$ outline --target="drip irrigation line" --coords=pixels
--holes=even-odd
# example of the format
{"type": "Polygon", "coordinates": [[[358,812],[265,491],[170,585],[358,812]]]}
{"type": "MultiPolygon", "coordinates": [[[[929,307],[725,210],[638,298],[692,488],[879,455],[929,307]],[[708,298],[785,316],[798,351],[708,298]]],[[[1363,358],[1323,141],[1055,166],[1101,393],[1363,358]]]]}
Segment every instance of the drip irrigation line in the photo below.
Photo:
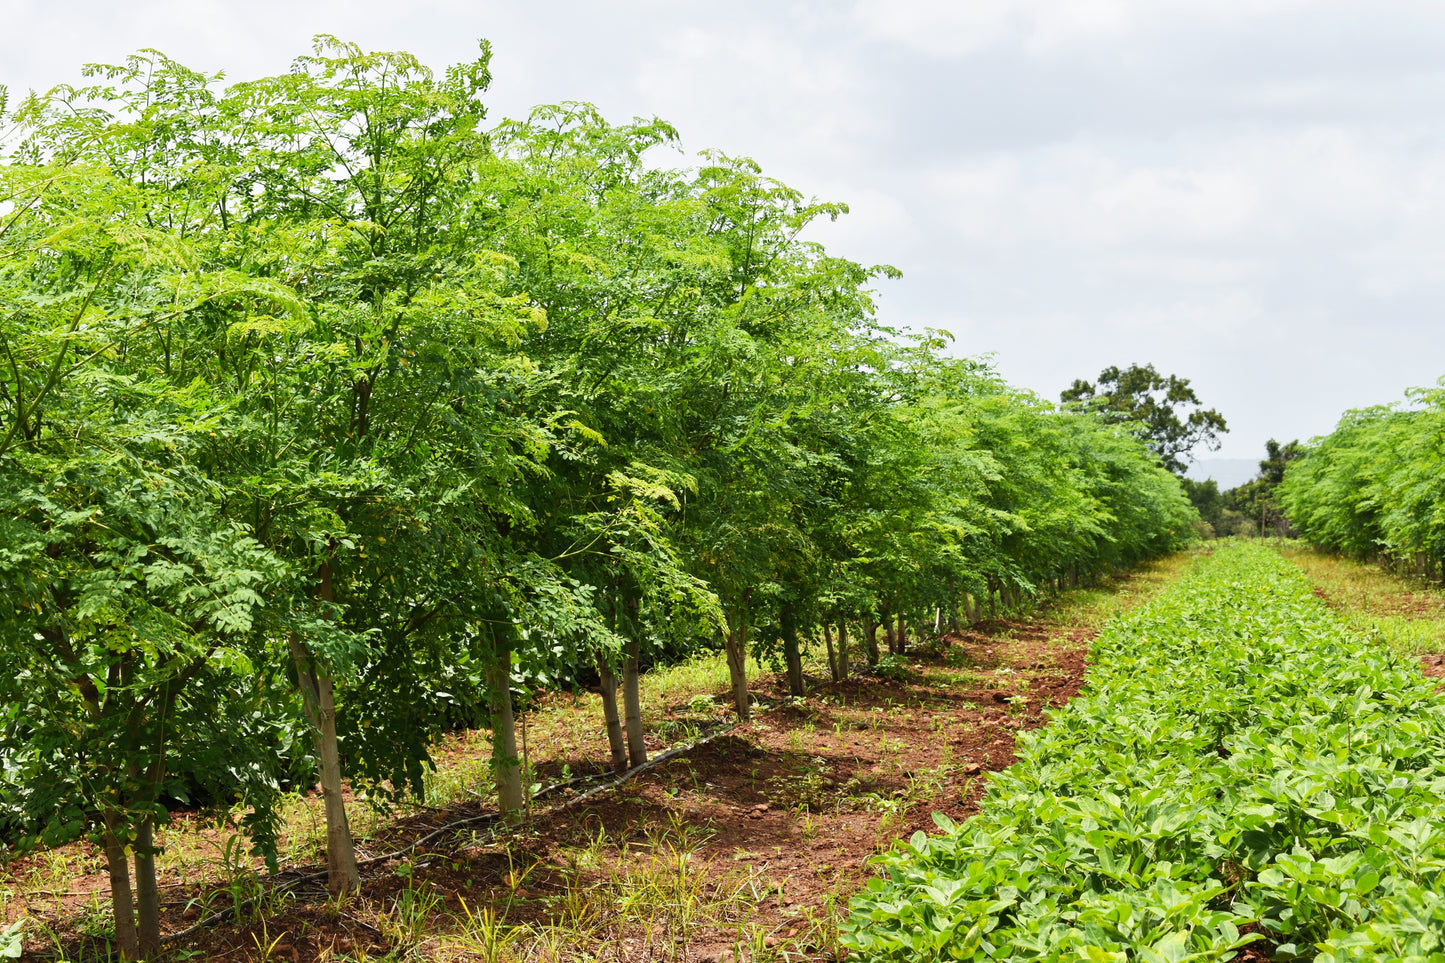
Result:
{"type": "MultiPolygon", "coordinates": [[[[702,735],[671,747],[642,764],[610,778],[604,774],[579,776],[542,787],[531,798],[538,799],[602,778],[608,779],[536,815],[545,815],[567,810],[625,784],[635,778],[685,753],[708,744],[746,724],[740,720],[729,723],[719,722],[710,727],[704,727],[702,735]]],[[[326,878],[329,870],[323,869],[307,872],[292,869],[281,871],[258,883],[263,891],[240,902],[206,915],[190,927],[162,937],[161,945],[172,944],[254,906],[265,897],[280,894],[326,878]],[[286,875],[294,877],[279,883],[275,882],[286,875]],[[275,884],[268,890],[264,890],[267,882],[275,884]]],[[[394,851],[356,861],[358,869],[413,855],[423,846],[453,831],[468,826],[496,823],[502,813],[493,811],[452,821],[394,851]]],[[[754,705],[761,709],[754,718],[796,701],[793,697],[778,699],[754,696],[754,705]]],[[[57,959],[60,952],[40,953],[35,956],[44,959],[57,959]]],[[[835,681],[814,685],[814,690],[834,687],[835,681]]],[[[163,905],[174,905],[189,901],[168,901],[163,905]]],[[[104,895],[106,891],[96,890],[95,895],[104,895]]]]}
{"type": "MultiPolygon", "coordinates": [[[[680,755],[707,744],[745,724],[740,721],[716,726],[698,738],[671,747],[648,761],[566,800],[558,805],[536,815],[543,815],[567,810],[618,787],[680,755]]],[[[325,878],[329,871],[321,869],[285,881],[243,902],[212,913],[186,929],[164,936],[161,942],[167,944],[181,940],[205,928],[230,918],[243,909],[248,909],[268,895],[276,895],[325,878]]],[[[502,813],[493,811],[452,821],[394,851],[356,861],[359,869],[411,856],[428,843],[464,827],[498,822],[502,813]]],[[[541,798],[600,778],[594,775],[577,777],[542,787],[532,798],[541,798]]],[[[759,700],[765,711],[770,711],[791,700],[759,700]]]]}

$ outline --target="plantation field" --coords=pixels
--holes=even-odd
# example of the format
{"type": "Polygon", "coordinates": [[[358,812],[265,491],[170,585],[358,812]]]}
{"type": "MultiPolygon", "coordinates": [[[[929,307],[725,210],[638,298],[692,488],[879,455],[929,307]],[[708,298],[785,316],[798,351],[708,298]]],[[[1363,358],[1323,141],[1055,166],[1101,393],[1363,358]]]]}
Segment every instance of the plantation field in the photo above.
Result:
{"type": "MultiPolygon", "coordinates": [[[[989,620],[842,684],[828,684],[821,651],[809,654],[810,697],[789,701],[786,676],[750,665],[761,711],[741,726],[727,708],[730,680],[721,653],[643,675],[650,752],[701,742],[611,788],[597,695],[552,695],[524,715],[533,784],[564,787],[538,796],[522,826],[497,827],[486,731],[459,731],[439,746],[423,804],[398,808],[348,795],[364,876],[359,894],[331,897],[315,872],[325,857],[324,817],[315,793],[287,802],[279,875],[245,853],[243,834],[223,818],[182,813],[158,835],[167,953],[174,959],[291,960],[548,960],[1055,959],[1059,960],[1444,959],[1445,905],[1438,894],[1445,862],[1445,705],[1430,679],[1442,644],[1440,592],[1289,543],[1244,543],[1175,556],[1100,588],[1064,592],[1033,619],[989,620]]],[[[103,853],[83,842],[12,861],[0,879],[0,929],[21,919],[28,959],[92,959],[110,940],[103,853]]]]}
{"type": "MultiPolygon", "coordinates": [[[[1097,960],[1436,953],[1440,707],[1415,658],[1440,668],[1438,595],[1365,589],[1360,572],[1260,545],[1221,548],[1150,608],[1101,625],[1186,567],[1178,555],[1209,529],[1173,470],[1226,423],[1196,403],[1188,381],[1140,364],[1074,383],[1055,405],[878,301],[896,267],[854,261],[810,238],[848,207],[781,183],[745,155],[714,149],[672,160],[682,134],[660,117],[615,124],[583,101],[491,115],[491,45],[444,69],[323,34],[282,74],[241,80],[188,67],[155,50],[84,69],[86,79],[0,106],[0,958],[435,960],[913,958],[1014,955],[1097,960]],[[894,839],[935,825],[883,863],[891,878],[860,893],[894,839]]],[[[1252,495],[1265,529],[1270,492],[1309,542],[1433,580],[1440,571],[1442,389],[1410,393],[1413,407],[1349,412],[1334,435],[1306,446],[1270,444],[1252,495]]]]}
{"type": "MultiPolygon", "coordinates": [[[[351,812],[363,859],[402,848],[437,828],[470,819],[410,854],[365,866],[362,891],[352,898],[328,898],[322,880],[299,880],[323,858],[325,827],[315,794],[288,802],[283,872],[269,877],[262,862],[245,856],[243,835],[211,818],[182,815],[158,834],[166,932],[173,934],[240,905],[241,913],[167,945],[177,959],[284,960],[473,959],[768,960],[837,958],[837,928],[850,898],[873,873],[868,860],[943,812],[960,821],[975,813],[988,776],[1012,763],[1015,733],[1036,728],[1081,685],[1088,641],[1110,615],[1152,596],[1190,564],[1181,554],[1095,588],[1067,591],[1033,619],[991,620],[843,686],[820,684],[821,665],[809,665],[813,695],[766,713],[603,794],[560,809],[566,793],[539,799],[527,825],[493,836],[486,732],[457,733],[438,751],[439,769],[427,782],[427,806],[387,813],[352,798],[351,812]]],[[[79,959],[104,946],[109,926],[103,854],[83,842],[12,863],[1,878],[0,926],[24,917],[29,954],[79,959]]],[[[718,656],[643,675],[650,749],[698,737],[713,721],[726,721],[727,668],[718,656]]],[[[527,715],[529,748],[539,784],[603,769],[608,756],[597,696],[557,696],[527,715]]],[[[784,701],[787,680],[766,672],[752,680],[773,705],[784,701]]]]}
{"type": "MultiPolygon", "coordinates": [[[[1098,400],[1054,404],[952,347],[952,336],[882,311],[877,286],[900,272],[825,249],[811,231],[848,207],[784,184],[732,149],[677,155],[682,133],[660,117],[613,123],[587,102],[542,105],[510,119],[490,112],[491,46],[439,71],[404,51],[370,51],[325,33],[282,74],[245,79],[194,69],[153,50],[85,70],[88,81],[0,105],[0,494],[0,850],[27,855],[90,839],[103,847],[104,885],[67,886],[63,869],[42,889],[96,907],[84,930],[130,960],[155,957],[211,863],[245,895],[248,856],[305,863],[323,826],[331,925],[380,864],[391,803],[446,808],[456,793],[478,793],[510,821],[536,818],[528,770],[541,760],[535,706],[552,692],[595,691],[603,702],[536,772],[545,778],[637,770],[661,747],[717,720],[720,696],[745,723],[755,702],[749,664],[786,667],[788,697],[807,697],[803,646],[828,652],[826,677],[843,687],[864,665],[898,675],[910,645],[1185,549],[1197,515],[1170,466],[1186,437],[1144,438],[1098,400]],[[641,704],[640,674],[723,650],[726,682],[641,704]],[[174,815],[214,804],[242,813],[243,843],[221,829],[195,848],[170,838],[174,815]],[[316,783],[326,804],[319,813],[294,794],[316,783]],[[465,727],[491,733],[460,745],[450,735],[465,727]],[[463,768],[432,775],[438,752],[463,768]]],[[[239,945],[283,957],[302,952],[266,929],[239,945]]],[[[400,939],[378,916],[361,926],[372,955],[400,939]]],[[[1177,404],[1188,382],[1143,372],[1177,404]]],[[[406,888],[413,923],[435,908],[406,888]]]]}
{"type": "Polygon", "coordinates": [[[1153,603],[1112,621],[1095,644],[1088,687],[1049,726],[1021,739],[1018,764],[992,780],[978,816],[959,826],[942,818],[943,836],[919,834],[886,856],[887,875],[857,899],[841,940],[863,959],[1225,960],[1237,957],[1320,960],[1445,960],[1445,820],[1445,699],[1411,659],[1346,624],[1330,610],[1301,570],[1258,542],[1224,546],[1153,603]]]}

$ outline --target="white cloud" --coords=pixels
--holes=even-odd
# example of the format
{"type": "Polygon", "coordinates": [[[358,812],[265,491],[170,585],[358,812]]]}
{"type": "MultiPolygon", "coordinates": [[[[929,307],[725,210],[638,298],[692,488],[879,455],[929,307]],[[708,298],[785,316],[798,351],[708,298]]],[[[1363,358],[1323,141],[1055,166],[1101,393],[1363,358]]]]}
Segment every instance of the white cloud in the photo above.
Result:
{"type": "Polygon", "coordinates": [[[931,186],[946,203],[957,231],[975,242],[1119,247],[1136,244],[1218,242],[1240,237],[1254,229],[1261,206],[1257,188],[1247,175],[1224,165],[1130,164],[1092,147],[1072,145],[1042,150],[1031,156],[1011,155],[936,173],[931,186]]]}
{"type": "Polygon", "coordinates": [[[913,244],[919,233],[920,224],[906,201],[895,194],[859,184],[825,183],[809,185],[809,193],[824,201],[845,200],[850,211],[835,221],[819,220],[808,229],[806,237],[824,244],[831,253],[866,263],[892,263],[913,244]]]}
{"type": "Polygon", "coordinates": [[[682,133],[690,147],[717,147],[730,153],[759,155],[760,141],[779,149],[767,153],[788,156],[795,166],[806,166],[816,179],[826,179],[845,159],[854,156],[870,134],[869,117],[839,107],[857,99],[861,79],[847,62],[822,49],[810,48],[788,29],[789,23],[753,23],[743,20],[734,25],[722,24],[705,29],[691,25],[664,35],[634,71],[633,90],[661,117],[694,119],[682,133]],[[769,132],[765,139],[752,135],[759,129],[769,132]]]}
{"type": "Polygon", "coordinates": [[[1321,5],[1314,0],[1044,0],[859,0],[853,14],[863,28],[880,37],[933,56],[966,56],[994,47],[1014,47],[1039,56],[1135,39],[1144,34],[1179,31],[1269,16],[1321,5]]]}
{"type": "Polygon", "coordinates": [[[1331,128],[1307,128],[1288,132],[1241,132],[1184,139],[1143,158],[1131,158],[1130,145],[1087,143],[1052,145],[1028,152],[1010,151],[932,171],[923,192],[940,200],[943,220],[968,243],[1063,248],[1098,258],[1117,253],[1125,271],[1174,259],[1174,276],[1193,284],[1236,272],[1225,265],[1258,264],[1261,256],[1285,257],[1327,244],[1333,254],[1363,264],[1379,264],[1381,251],[1407,255],[1407,262],[1435,264],[1434,251],[1445,250],[1445,151],[1411,151],[1355,132],[1331,128]]]}
{"type": "Polygon", "coordinates": [[[1121,311],[1105,322],[1118,335],[1135,340],[1157,340],[1156,351],[1166,345],[1184,344],[1196,347],[1205,342],[1229,341],[1259,330],[1262,322],[1267,321],[1267,312],[1251,293],[1241,290],[1226,290],[1201,297],[1179,299],[1169,303],[1151,303],[1135,305],[1121,311]]]}

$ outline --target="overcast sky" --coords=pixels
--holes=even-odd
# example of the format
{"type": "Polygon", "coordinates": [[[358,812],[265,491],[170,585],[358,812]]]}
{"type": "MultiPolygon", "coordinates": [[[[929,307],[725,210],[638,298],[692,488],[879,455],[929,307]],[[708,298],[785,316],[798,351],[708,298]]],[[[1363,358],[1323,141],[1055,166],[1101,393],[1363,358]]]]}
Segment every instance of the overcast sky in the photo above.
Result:
{"type": "Polygon", "coordinates": [[[0,81],[16,92],[76,80],[82,62],[116,62],[140,47],[155,47],[189,66],[241,80],[284,71],[317,33],[330,33],[372,49],[406,49],[436,68],[474,57],[478,37],[493,42],[492,117],[518,116],[538,102],[592,100],[614,121],[657,114],[679,127],[688,156],[708,146],[756,158],[768,172],[807,194],[849,203],[851,215],[814,233],[837,255],[902,268],[904,278],[881,285],[885,321],[949,329],[963,355],[993,353],[1005,378],[1048,397],[1109,365],[1148,362],[1185,378],[1232,426],[1219,457],[1257,458],[1267,438],[1305,438],[1330,430],[1343,409],[1398,399],[1407,386],[1434,384],[1445,365],[1445,3],[1264,0],[853,0],[849,2],[585,2],[225,0],[0,0],[0,81]]]}

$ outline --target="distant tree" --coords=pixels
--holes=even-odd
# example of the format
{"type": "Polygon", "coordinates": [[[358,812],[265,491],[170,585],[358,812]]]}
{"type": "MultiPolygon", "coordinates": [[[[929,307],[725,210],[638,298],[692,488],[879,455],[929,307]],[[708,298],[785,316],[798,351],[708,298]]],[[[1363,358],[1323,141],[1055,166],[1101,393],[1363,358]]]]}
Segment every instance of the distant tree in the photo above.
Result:
{"type": "Polygon", "coordinates": [[[1260,470],[1259,479],[1267,482],[1272,489],[1283,481],[1287,463],[1302,455],[1303,449],[1299,441],[1295,440],[1283,445],[1271,438],[1266,443],[1266,459],[1259,462],[1260,470]]]}
{"type": "Polygon", "coordinates": [[[1188,380],[1174,375],[1163,376],[1151,365],[1136,365],[1123,369],[1112,366],[1101,371],[1096,384],[1077,379],[1061,395],[1061,401],[1081,403],[1101,413],[1106,420],[1118,423],[1134,422],[1138,424],[1147,445],[1170,471],[1182,475],[1193,449],[1202,443],[1211,451],[1219,448],[1218,436],[1228,431],[1224,417],[1214,409],[1203,409],[1188,380]]]}
{"type": "Polygon", "coordinates": [[[1266,442],[1266,458],[1259,462],[1260,471],[1256,478],[1223,494],[1226,506],[1254,523],[1260,524],[1262,532],[1272,528],[1282,535],[1291,533],[1289,522],[1275,499],[1275,490],[1283,480],[1288,463],[1304,453],[1298,439],[1282,445],[1273,438],[1266,442]]]}

